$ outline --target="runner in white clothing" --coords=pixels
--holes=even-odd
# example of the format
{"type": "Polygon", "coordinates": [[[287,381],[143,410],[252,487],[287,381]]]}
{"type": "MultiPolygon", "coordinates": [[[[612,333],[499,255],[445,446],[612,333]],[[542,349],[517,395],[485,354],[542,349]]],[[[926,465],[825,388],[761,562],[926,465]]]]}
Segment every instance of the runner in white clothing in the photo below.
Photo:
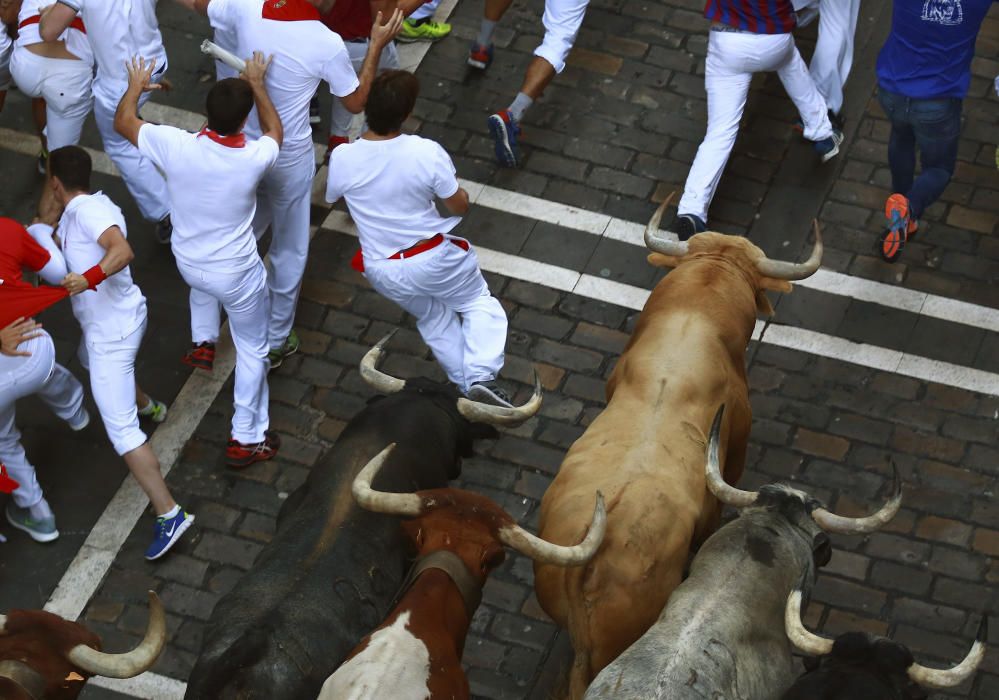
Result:
{"type": "Polygon", "coordinates": [[[387,71],[375,79],[365,112],[369,129],[355,142],[338,147],[331,155],[326,198],[331,204],[343,197],[357,226],[362,252],[355,260],[355,268],[362,270],[374,289],[416,317],[419,331],[450,379],[470,399],[511,407],[510,398],[494,381],[503,365],[508,321],[500,302],[492,296],[479,268],[476,255],[466,240],[448,235],[469,207],[468,195],[459,185],[452,160],[438,143],[417,136],[401,134],[401,126],[414,107],[419,88],[417,78],[406,71],[387,71]],[[441,218],[435,206],[436,198],[457,217],[441,218]]]}
{"type": "Polygon", "coordinates": [[[67,146],[50,152],[51,189],[64,209],[58,226],[62,249],[69,271],[62,284],[73,296],[73,311],[83,330],[79,356],[84,367],[89,369],[92,392],[112,444],[152,503],[157,517],[154,529],[154,540],[144,553],[147,559],[157,559],[169,550],[194,520],[174,500],[162,477],[159,462],[139,424],[138,404],[148,408],[156,404],[138,388],[135,378],[135,360],[146,326],[146,302],[139,288],[133,283],[128,265],[133,256],[121,210],[103,193],[90,194],[91,159],[85,150],[77,146],[67,146]]]}
{"type": "MultiPolygon", "coordinates": [[[[329,83],[331,92],[354,114],[363,110],[382,50],[401,29],[402,13],[397,9],[384,26],[381,14],[376,17],[367,54],[360,76],[355,73],[342,40],[321,23],[319,8],[333,3],[317,0],[179,0],[184,4],[208,16],[213,29],[237,38],[237,55],[248,56],[257,50],[274,58],[267,72],[266,86],[284,127],[284,140],[277,163],[265,176],[258,192],[258,205],[254,229],[258,239],[272,223],[269,284],[271,300],[271,316],[268,331],[271,367],[276,369],[286,357],[298,351],[299,340],[292,327],[309,248],[310,196],[316,167],[309,118],[309,102],[321,79],[329,83]]],[[[256,112],[251,112],[245,131],[252,138],[262,134],[256,112]]]]}
{"type": "Polygon", "coordinates": [[[44,121],[42,125],[43,152],[78,143],[84,122],[93,104],[92,84],[93,80],[94,58],[82,20],[78,18],[54,41],[44,42],[39,32],[40,18],[42,8],[51,4],[50,0],[23,0],[17,17],[19,30],[11,62],[11,71],[19,89],[28,97],[44,99],[45,108],[44,121]]]}
{"type": "Polygon", "coordinates": [[[79,15],[86,26],[97,69],[93,85],[95,118],[105,151],[122,174],[123,179],[145,219],[156,223],[155,236],[160,243],[168,244],[171,231],[166,186],[162,174],[113,128],[114,113],[127,84],[126,62],[136,54],[155,61],[154,80],[159,82],[167,67],[167,59],[156,17],[157,0],[58,0],[41,16],[40,35],[44,41],[56,41],[79,15]]]}
{"type": "Polygon", "coordinates": [[[172,248],[179,270],[191,289],[193,347],[187,363],[210,370],[219,326],[203,328],[195,323],[204,315],[218,316],[219,303],[226,309],[236,353],[235,408],[226,456],[228,466],[239,469],[275,456],[279,445],[278,435],[268,430],[267,335],[269,300],[265,272],[252,230],[258,184],[277,159],[282,137],[282,125],[263,85],[268,62],[258,51],[248,63],[242,79],[232,78],[217,82],[207,96],[208,125],[196,135],[171,126],[147,124],[136,113],[141,92],[154,88],[149,84],[151,69],[141,58],[134,59],[129,69],[130,83],[116,113],[115,128],[165,173],[174,225],[172,248]],[[264,136],[256,140],[247,140],[241,131],[255,102],[264,136]],[[213,307],[207,315],[196,311],[203,306],[213,307]]]}
{"type": "MultiPolygon", "coordinates": [[[[810,13],[818,12],[819,22],[817,39],[809,70],[819,92],[827,103],[830,118],[835,128],[842,129],[844,124],[842,116],[845,83],[852,67],[855,37],[860,7],[860,0],[794,0],[794,6],[800,17],[810,17],[810,13]]],[[[811,19],[802,22],[799,18],[799,26],[807,24],[811,19]]]]}
{"type": "Polygon", "coordinates": [[[4,110],[3,109],[6,97],[11,81],[11,76],[9,64],[13,46],[13,42],[9,37],[7,32],[5,23],[0,20],[0,111],[4,110]]]}

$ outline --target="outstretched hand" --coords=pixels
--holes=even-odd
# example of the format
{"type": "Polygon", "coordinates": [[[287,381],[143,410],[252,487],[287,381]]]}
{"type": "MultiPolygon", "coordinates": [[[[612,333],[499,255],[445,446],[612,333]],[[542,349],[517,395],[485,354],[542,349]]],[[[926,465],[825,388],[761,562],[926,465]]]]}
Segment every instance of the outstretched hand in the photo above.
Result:
{"type": "Polygon", "coordinates": [[[0,330],[0,353],[9,356],[31,356],[29,352],[16,350],[21,343],[43,335],[37,330],[42,327],[32,319],[21,317],[0,330]]]}
{"type": "Polygon", "coordinates": [[[254,51],[252,58],[246,61],[245,67],[240,77],[248,81],[251,85],[256,84],[260,85],[263,84],[267,70],[273,59],[273,55],[265,58],[264,54],[259,51],[254,51]]]}
{"type": "Polygon", "coordinates": [[[164,89],[163,85],[151,82],[151,76],[155,68],[155,60],[147,60],[140,56],[134,56],[128,61],[126,61],[126,69],[128,73],[129,89],[139,89],[144,92],[164,89]]]}
{"type": "Polygon", "coordinates": [[[383,47],[393,40],[401,30],[405,17],[401,9],[397,7],[384,25],[382,19],[383,15],[381,11],[378,12],[373,22],[370,38],[373,43],[383,47]]]}

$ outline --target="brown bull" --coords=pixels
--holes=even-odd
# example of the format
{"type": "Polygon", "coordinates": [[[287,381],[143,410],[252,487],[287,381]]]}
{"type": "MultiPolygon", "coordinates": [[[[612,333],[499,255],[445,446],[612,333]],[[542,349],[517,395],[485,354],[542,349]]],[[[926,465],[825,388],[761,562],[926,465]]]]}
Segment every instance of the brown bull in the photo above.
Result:
{"type": "Polygon", "coordinates": [[[727,481],[735,483],[742,474],[751,421],[744,358],[758,312],[773,313],[764,290],[791,291],[790,281],[813,275],[820,265],[822,246],[818,228],[811,258],[803,265],[770,260],[748,239],[711,232],[698,234],[684,244],[668,239],[657,229],[668,199],[651,219],[645,235],[651,265],[676,268],[651,293],[628,344],[606,385],[607,406],[570,450],[541,504],[540,535],[550,542],[576,542],[586,527],[585,503],[597,489],[607,498],[608,522],[605,543],[586,567],[567,569],[535,564],[536,592],[541,605],[558,624],[568,629],[575,654],[570,680],[570,697],[580,698],[595,675],[650,628],[681,579],[691,546],[704,540],[718,525],[720,505],[706,489],[703,466],[706,437],[718,404],[729,406],[722,429],[722,461],[727,481]]]}
{"type": "Polygon", "coordinates": [[[469,685],[460,663],[467,631],[481,598],[481,590],[492,570],[505,560],[504,544],[536,560],[560,567],[584,565],[600,545],[604,534],[605,510],[600,494],[583,540],[574,546],[558,546],[542,540],[519,527],[510,515],[486,497],[466,491],[447,488],[401,494],[375,491],[370,485],[396,445],[392,444],[370,461],[354,480],[353,495],[362,507],[376,512],[412,517],[402,524],[406,535],[418,553],[418,560],[403,587],[404,593],[380,627],[364,638],[344,663],[324,684],[318,700],[464,700],[470,697],[469,685]]]}
{"type": "Polygon", "coordinates": [[[11,610],[7,616],[0,615],[0,697],[4,700],[72,700],[78,696],[88,678],[97,675],[116,678],[128,678],[136,676],[150,668],[158,657],[166,641],[166,623],[163,608],[156,594],[149,591],[150,617],[144,639],[134,650],[121,654],[108,654],[100,651],[100,639],[80,624],[43,611],[11,610]]]}

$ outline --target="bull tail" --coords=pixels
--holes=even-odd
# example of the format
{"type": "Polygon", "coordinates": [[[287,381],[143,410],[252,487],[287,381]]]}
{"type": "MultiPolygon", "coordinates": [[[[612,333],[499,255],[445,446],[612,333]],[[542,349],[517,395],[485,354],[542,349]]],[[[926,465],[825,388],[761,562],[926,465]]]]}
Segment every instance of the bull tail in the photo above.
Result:
{"type": "Polygon", "coordinates": [[[596,641],[593,637],[590,616],[590,605],[584,589],[586,579],[589,573],[590,565],[566,569],[564,573],[565,589],[565,598],[568,603],[567,627],[574,655],[573,661],[569,674],[568,693],[566,697],[570,700],[581,700],[594,675],[591,655],[596,641]]]}

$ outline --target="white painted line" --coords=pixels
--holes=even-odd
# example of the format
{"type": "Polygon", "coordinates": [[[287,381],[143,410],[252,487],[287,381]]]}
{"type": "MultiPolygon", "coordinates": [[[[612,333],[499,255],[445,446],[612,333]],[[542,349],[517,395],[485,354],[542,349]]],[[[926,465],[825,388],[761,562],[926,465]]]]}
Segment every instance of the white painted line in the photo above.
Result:
{"type": "Polygon", "coordinates": [[[475,203],[479,205],[546,222],[600,236],[604,234],[611,222],[611,217],[590,211],[560,204],[554,206],[550,201],[516,192],[504,190],[487,185],[482,185],[482,189],[475,203]]]}
{"type": "Polygon", "coordinates": [[[126,679],[115,679],[98,676],[89,679],[88,684],[137,698],[144,698],[150,700],[183,700],[188,685],[181,681],[157,674],[147,672],[134,678],[126,679]]]}

